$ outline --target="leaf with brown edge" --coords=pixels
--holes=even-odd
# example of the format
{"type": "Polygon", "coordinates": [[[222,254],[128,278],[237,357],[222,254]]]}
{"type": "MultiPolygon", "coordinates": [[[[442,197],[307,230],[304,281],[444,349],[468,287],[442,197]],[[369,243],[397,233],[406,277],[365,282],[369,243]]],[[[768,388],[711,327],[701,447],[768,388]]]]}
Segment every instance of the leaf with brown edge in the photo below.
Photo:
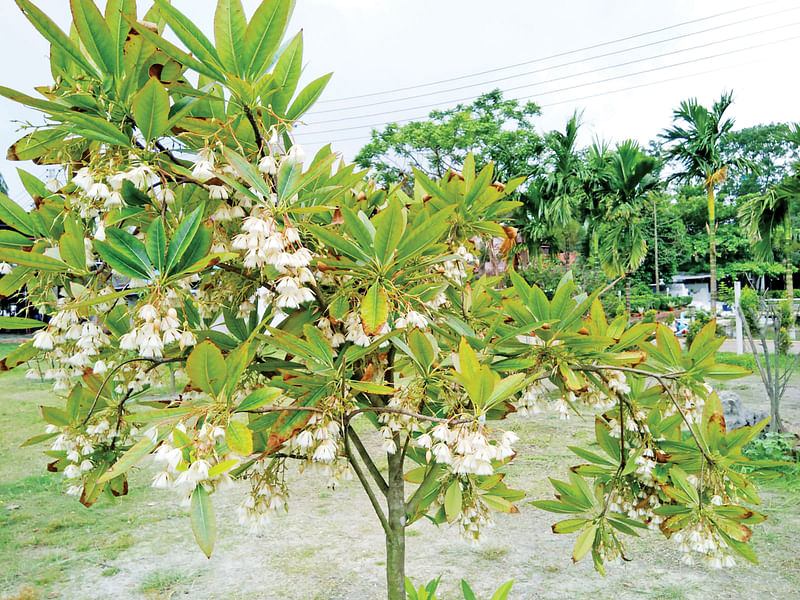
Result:
{"type": "Polygon", "coordinates": [[[389,314],[389,300],[385,290],[376,281],[368,290],[362,301],[360,309],[360,314],[365,333],[369,335],[375,335],[381,328],[385,324],[389,314]]]}

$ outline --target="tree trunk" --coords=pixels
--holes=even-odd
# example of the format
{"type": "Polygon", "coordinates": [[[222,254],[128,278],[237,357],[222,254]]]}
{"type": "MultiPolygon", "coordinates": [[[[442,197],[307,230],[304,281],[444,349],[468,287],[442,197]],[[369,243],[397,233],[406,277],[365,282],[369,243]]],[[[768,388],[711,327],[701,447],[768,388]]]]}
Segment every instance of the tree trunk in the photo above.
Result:
{"type": "Polygon", "coordinates": [[[707,191],[708,205],[708,213],[709,217],[708,224],[709,249],[710,253],[709,257],[710,275],[710,308],[712,316],[716,316],[717,285],[716,268],[716,244],[715,235],[716,231],[715,214],[715,205],[714,188],[713,183],[709,182],[707,191]]]}
{"type": "Polygon", "coordinates": [[[655,198],[653,202],[654,226],[654,253],[655,275],[655,293],[656,295],[660,294],[659,267],[658,258],[658,236],[657,213],[657,207],[655,198]]]}
{"type": "Polygon", "coordinates": [[[786,324],[788,334],[791,339],[795,339],[794,321],[795,323],[794,300],[793,275],[791,263],[789,259],[789,251],[792,238],[792,230],[789,222],[785,224],[786,230],[785,239],[786,237],[786,248],[784,260],[786,283],[786,289],[787,299],[789,303],[789,323],[786,324]]]}
{"type": "Polygon", "coordinates": [[[625,287],[626,307],[626,311],[629,316],[631,313],[631,281],[629,277],[625,275],[625,287]]]}
{"type": "Polygon", "coordinates": [[[388,489],[387,496],[388,518],[390,533],[386,533],[386,567],[388,600],[405,600],[405,535],[406,511],[404,493],[403,464],[403,457],[400,448],[393,454],[388,455],[388,475],[387,479],[388,489]]]}

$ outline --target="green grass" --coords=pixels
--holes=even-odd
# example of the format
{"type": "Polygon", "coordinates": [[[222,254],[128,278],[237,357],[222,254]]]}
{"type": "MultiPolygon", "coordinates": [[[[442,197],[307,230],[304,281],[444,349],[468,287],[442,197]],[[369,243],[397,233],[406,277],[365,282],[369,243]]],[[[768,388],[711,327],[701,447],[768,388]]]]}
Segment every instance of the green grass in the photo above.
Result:
{"type": "Polygon", "coordinates": [[[140,588],[147,598],[152,598],[153,600],[170,598],[175,592],[177,587],[191,579],[191,575],[172,569],[165,569],[151,572],[143,578],[140,588]]]}
{"type": "MultiPolygon", "coordinates": [[[[747,352],[741,355],[730,352],[717,352],[717,362],[725,363],[744,367],[752,371],[757,374],[758,370],[757,364],[755,359],[751,353],[747,352]]],[[[782,367],[786,365],[788,361],[794,360],[794,356],[786,357],[784,356],[779,358],[779,365],[782,367]]],[[[800,372],[800,362],[798,362],[794,370],[795,373],[800,372]]]]}
{"type": "MultiPolygon", "coordinates": [[[[104,579],[108,584],[129,586],[134,596],[156,600],[191,596],[191,585],[203,585],[208,575],[197,569],[182,572],[168,556],[178,547],[184,553],[192,541],[186,511],[175,503],[159,503],[158,508],[149,507],[159,497],[149,488],[150,468],[145,467],[132,471],[130,496],[112,503],[104,498],[89,510],[63,493],[63,477],[46,472],[47,457],[41,453],[47,446],[19,447],[23,441],[45,429],[36,411],[37,404],[61,405],[48,384],[24,378],[24,368],[0,374],[0,558],[0,599],[41,600],[51,594],[81,597],[79,582],[104,579]],[[153,548],[166,548],[164,563],[154,562],[153,548]],[[130,575],[131,560],[138,569],[154,568],[130,575]],[[18,505],[19,509],[7,510],[8,505],[18,505]]],[[[519,458],[508,467],[512,487],[522,488],[531,500],[553,496],[547,476],[562,476],[568,466],[582,462],[565,448],[569,444],[590,443],[593,421],[590,413],[564,422],[551,413],[532,419],[512,418],[512,425],[521,437],[519,458]]],[[[768,522],[758,528],[753,543],[765,570],[763,578],[789,578],[779,573],[796,571],[799,564],[795,556],[799,478],[782,478],[758,483],[767,504],[768,522]]],[[[496,541],[472,551],[453,543],[441,552],[456,564],[470,561],[478,565],[512,565],[517,548],[511,543],[496,541]]],[[[320,576],[320,548],[312,543],[281,551],[280,564],[288,565],[280,577],[312,580],[320,576]]],[[[337,510],[341,497],[316,488],[306,499],[299,499],[296,514],[312,509],[317,517],[325,504],[337,510]]],[[[644,587],[640,597],[679,600],[696,597],[693,591],[682,586],[661,588],[657,582],[644,587]]],[[[219,543],[253,544],[254,552],[263,551],[262,540],[244,537],[235,527],[232,532],[221,532],[219,543]]],[[[539,560],[538,573],[552,588],[567,569],[539,560]]],[[[664,550],[664,542],[653,537],[634,544],[638,558],[664,550]]],[[[419,543],[429,526],[422,522],[408,532],[410,544],[419,543]]],[[[232,589],[218,598],[245,598],[240,589],[232,589]]],[[[320,521],[309,521],[309,535],[317,535],[320,521]]],[[[383,564],[381,546],[374,549],[375,564],[383,564]]],[[[0,343],[0,355],[14,345],[0,343]]],[[[326,579],[319,580],[323,588],[331,583],[326,579]]],[[[523,500],[521,510],[532,510],[523,500]]],[[[598,597],[609,593],[606,587],[598,597]]]]}

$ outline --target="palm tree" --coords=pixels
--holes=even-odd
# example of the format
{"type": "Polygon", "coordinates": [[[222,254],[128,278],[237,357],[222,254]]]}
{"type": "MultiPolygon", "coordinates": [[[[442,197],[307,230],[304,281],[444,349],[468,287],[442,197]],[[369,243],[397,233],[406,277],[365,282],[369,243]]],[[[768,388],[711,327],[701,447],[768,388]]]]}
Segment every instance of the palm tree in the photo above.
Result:
{"type": "Polygon", "coordinates": [[[552,131],[546,136],[547,156],[545,163],[546,171],[531,182],[525,197],[527,222],[522,229],[527,239],[534,245],[554,241],[563,249],[567,249],[568,240],[579,228],[577,220],[578,202],[580,195],[580,180],[583,164],[580,156],[575,149],[578,132],[581,124],[580,116],[576,111],[567,122],[564,132],[552,131]]]}
{"type": "Polygon", "coordinates": [[[629,275],[639,267],[646,256],[647,248],[644,232],[649,223],[647,208],[649,194],[660,186],[660,181],[652,175],[657,165],[655,158],[646,156],[635,141],[628,140],[618,145],[609,157],[604,177],[600,180],[606,209],[604,222],[599,229],[600,260],[605,271],[609,276],[624,276],[626,280],[626,311],[631,312],[631,287],[629,275]]]}
{"type": "Polygon", "coordinates": [[[764,194],[753,197],[741,206],[739,213],[739,217],[753,244],[754,255],[758,261],[774,261],[773,247],[782,247],[785,272],[787,298],[793,302],[793,266],[790,259],[792,242],[798,235],[792,225],[792,206],[800,197],[800,162],[795,167],[795,174],[787,177],[778,184],[768,189],[764,194]]]}
{"type": "Polygon", "coordinates": [[[582,174],[581,181],[583,192],[583,227],[588,238],[589,252],[592,258],[594,276],[596,280],[599,268],[599,231],[606,218],[606,208],[603,200],[606,192],[607,182],[608,163],[611,152],[610,146],[605,142],[596,140],[589,149],[582,174]]]}
{"type": "Polygon", "coordinates": [[[700,181],[706,190],[708,206],[708,222],[711,312],[715,315],[717,294],[716,257],[715,188],[724,181],[728,166],[754,168],[751,162],[741,158],[726,159],[721,152],[722,142],[733,126],[733,119],[723,119],[724,113],[733,101],[732,92],[721,94],[719,101],[715,102],[710,110],[703,106],[694,98],[682,102],[673,114],[673,127],[664,131],[661,135],[669,146],[666,156],[680,165],[681,169],[669,178],[676,179],[689,183],[700,181]]]}

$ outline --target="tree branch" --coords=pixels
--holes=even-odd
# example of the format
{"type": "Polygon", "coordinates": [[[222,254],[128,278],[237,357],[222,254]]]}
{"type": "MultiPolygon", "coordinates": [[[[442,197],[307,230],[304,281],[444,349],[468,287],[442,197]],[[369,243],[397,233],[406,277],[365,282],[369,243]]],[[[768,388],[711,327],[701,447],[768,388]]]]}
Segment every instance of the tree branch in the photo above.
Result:
{"type": "Polygon", "coordinates": [[[362,459],[376,484],[383,495],[386,496],[388,489],[388,485],[358,436],[349,424],[346,427],[349,436],[351,436],[359,455],[362,459]]]}
{"type": "Polygon", "coordinates": [[[394,535],[384,511],[361,468],[351,451],[348,433],[349,427],[344,430],[344,444],[347,457],[364,489],[381,524],[384,530],[386,535],[390,537],[394,535]]]}

